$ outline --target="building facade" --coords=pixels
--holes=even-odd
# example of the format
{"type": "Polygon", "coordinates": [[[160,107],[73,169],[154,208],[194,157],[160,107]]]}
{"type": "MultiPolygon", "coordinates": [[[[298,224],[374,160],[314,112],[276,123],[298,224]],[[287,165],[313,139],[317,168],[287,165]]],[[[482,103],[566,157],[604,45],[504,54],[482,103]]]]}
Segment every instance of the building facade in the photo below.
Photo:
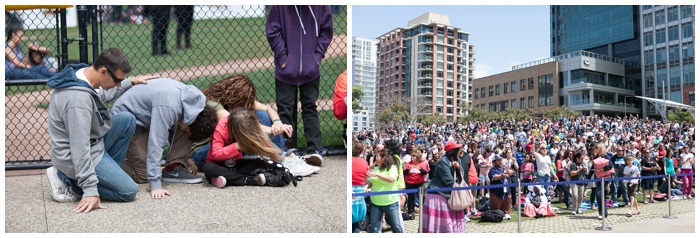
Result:
{"type": "Polygon", "coordinates": [[[473,99],[472,104],[473,108],[489,111],[504,111],[508,109],[531,109],[533,114],[538,115],[542,114],[547,110],[553,109],[560,104],[559,99],[559,63],[556,61],[549,61],[522,67],[506,72],[476,79],[473,82],[473,99]]]}
{"type": "Polygon", "coordinates": [[[352,87],[358,86],[362,87],[363,95],[360,101],[363,109],[357,113],[353,113],[353,131],[364,130],[370,128],[375,128],[375,121],[377,92],[376,88],[377,82],[376,66],[377,60],[377,54],[376,47],[377,41],[359,37],[353,37],[352,50],[352,57],[353,62],[352,67],[353,76],[352,81],[352,87]]]}
{"type": "Polygon", "coordinates": [[[443,114],[448,121],[456,121],[458,117],[466,115],[467,111],[462,109],[460,105],[470,106],[471,82],[473,78],[474,66],[474,45],[469,43],[469,33],[462,31],[459,27],[451,26],[447,15],[428,12],[408,22],[408,27],[399,27],[378,37],[379,42],[377,55],[378,77],[377,91],[378,101],[378,111],[396,101],[406,102],[409,106],[409,112],[416,115],[438,113],[443,114]]]}
{"type": "MultiPolygon", "coordinates": [[[[643,36],[641,44],[642,52],[642,64],[643,96],[668,100],[689,105],[695,105],[694,80],[694,13],[695,7],[691,5],[643,5],[638,7],[640,14],[639,19],[643,36]]],[[[659,115],[652,104],[644,103],[645,115],[659,115]]]]}

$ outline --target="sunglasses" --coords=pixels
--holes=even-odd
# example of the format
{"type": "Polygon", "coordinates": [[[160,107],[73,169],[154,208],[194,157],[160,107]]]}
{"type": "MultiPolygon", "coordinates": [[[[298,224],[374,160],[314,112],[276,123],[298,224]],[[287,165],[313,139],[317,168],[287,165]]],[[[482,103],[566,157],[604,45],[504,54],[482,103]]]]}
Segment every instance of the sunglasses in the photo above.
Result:
{"type": "Polygon", "coordinates": [[[105,68],[115,83],[115,84],[119,84],[120,83],[124,80],[126,79],[120,79],[116,77],[116,76],[109,68],[105,67],[105,68]]]}

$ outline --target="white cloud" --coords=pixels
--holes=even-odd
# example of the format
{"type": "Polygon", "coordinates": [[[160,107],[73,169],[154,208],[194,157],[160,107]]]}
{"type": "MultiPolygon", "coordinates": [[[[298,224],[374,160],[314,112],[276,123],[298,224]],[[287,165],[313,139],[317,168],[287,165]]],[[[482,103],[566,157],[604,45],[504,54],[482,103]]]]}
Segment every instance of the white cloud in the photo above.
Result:
{"type": "Polygon", "coordinates": [[[475,66],[474,75],[475,78],[479,78],[491,75],[492,67],[489,65],[481,63],[477,63],[475,62],[474,68],[475,66]]]}

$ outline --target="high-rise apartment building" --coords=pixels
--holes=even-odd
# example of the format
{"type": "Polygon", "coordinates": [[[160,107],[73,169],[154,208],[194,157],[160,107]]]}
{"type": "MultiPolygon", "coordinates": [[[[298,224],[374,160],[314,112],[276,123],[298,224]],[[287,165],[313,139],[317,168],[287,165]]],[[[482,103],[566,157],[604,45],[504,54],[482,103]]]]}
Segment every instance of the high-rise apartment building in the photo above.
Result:
{"type": "Polygon", "coordinates": [[[378,37],[378,82],[377,86],[378,106],[378,111],[398,100],[408,103],[410,113],[415,115],[424,114],[440,113],[449,121],[456,121],[459,116],[464,116],[467,112],[460,105],[470,106],[470,95],[474,69],[474,45],[469,43],[469,33],[463,31],[458,27],[450,25],[449,19],[446,15],[428,12],[408,22],[408,26],[394,29],[378,37]]]}
{"type": "Polygon", "coordinates": [[[376,101],[377,69],[376,65],[377,61],[376,41],[369,39],[358,37],[353,37],[352,50],[353,64],[352,75],[352,87],[358,86],[362,87],[363,95],[360,101],[363,110],[353,113],[353,131],[358,131],[370,128],[375,128],[376,101]]]}
{"type": "MultiPolygon", "coordinates": [[[[694,80],[694,5],[644,5],[638,7],[641,29],[643,35],[641,44],[642,52],[642,70],[643,96],[668,100],[689,105],[695,105],[694,80]]],[[[653,105],[645,103],[644,107],[645,115],[659,115],[653,105]]]]}

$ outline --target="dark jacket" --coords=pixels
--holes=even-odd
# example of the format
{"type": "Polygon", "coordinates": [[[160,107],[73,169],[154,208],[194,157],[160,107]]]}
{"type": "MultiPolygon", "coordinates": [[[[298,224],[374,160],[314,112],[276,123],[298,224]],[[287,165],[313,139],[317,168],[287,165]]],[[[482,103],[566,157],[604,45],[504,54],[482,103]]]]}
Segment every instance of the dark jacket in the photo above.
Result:
{"type": "Polygon", "coordinates": [[[320,75],[319,67],[333,36],[333,20],[329,5],[321,6],[317,5],[311,6],[305,5],[301,6],[291,5],[289,6],[270,6],[266,24],[266,33],[269,44],[274,54],[275,72],[275,78],[287,84],[300,85],[310,82],[320,75]]]}

